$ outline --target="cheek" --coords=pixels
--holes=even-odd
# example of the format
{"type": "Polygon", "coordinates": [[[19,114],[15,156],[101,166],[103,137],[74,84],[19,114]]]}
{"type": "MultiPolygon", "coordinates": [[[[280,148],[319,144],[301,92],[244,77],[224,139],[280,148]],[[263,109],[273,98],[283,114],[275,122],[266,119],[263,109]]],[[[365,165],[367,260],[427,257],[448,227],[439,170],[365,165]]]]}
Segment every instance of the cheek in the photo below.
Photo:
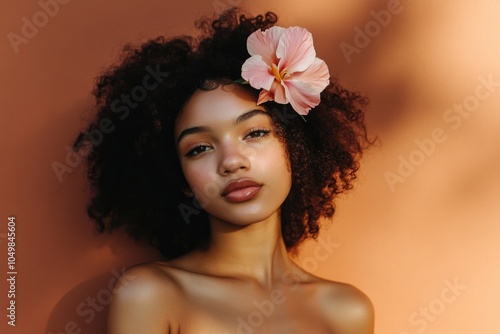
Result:
{"type": "Polygon", "coordinates": [[[197,168],[199,167],[195,164],[189,163],[190,164],[185,164],[182,166],[182,170],[185,178],[188,184],[192,189],[197,188],[202,188],[204,183],[206,183],[208,179],[206,174],[202,168],[197,168]]]}
{"type": "Polygon", "coordinates": [[[265,157],[262,161],[266,161],[264,168],[268,171],[270,171],[273,176],[277,178],[276,181],[280,180],[283,184],[287,183],[291,186],[291,165],[284,147],[281,143],[277,142],[271,149],[266,152],[265,157]]]}
{"type": "Polygon", "coordinates": [[[191,190],[201,203],[202,199],[212,198],[219,195],[222,189],[222,185],[217,182],[218,181],[215,174],[210,166],[212,166],[212,161],[205,159],[197,161],[192,161],[181,164],[182,170],[186,181],[191,190]]]}

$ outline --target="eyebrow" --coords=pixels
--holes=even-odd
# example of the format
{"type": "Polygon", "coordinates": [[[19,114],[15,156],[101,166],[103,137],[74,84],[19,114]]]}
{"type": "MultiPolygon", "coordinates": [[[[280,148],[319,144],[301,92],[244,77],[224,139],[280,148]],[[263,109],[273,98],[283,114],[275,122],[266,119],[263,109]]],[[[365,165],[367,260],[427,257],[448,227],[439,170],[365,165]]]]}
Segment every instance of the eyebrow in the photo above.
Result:
{"type": "Polygon", "coordinates": [[[270,117],[270,116],[265,110],[261,109],[253,109],[255,110],[251,110],[237,117],[235,124],[239,124],[249,119],[258,115],[264,115],[268,117],[270,117]]]}
{"type": "MultiPolygon", "coordinates": [[[[236,125],[241,123],[256,116],[260,115],[264,115],[268,117],[271,117],[265,110],[261,109],[253,109],[241,115],[236,118],[235,123],[236,125]]],[[[191,127],[186,129],[181,132],[177,140],[177,143],[179,143],[181,139],[189,135],[200,133],[205,133],[210,131],[210,127],[204,126],[194,126],[196,127],[191,127]]]]}

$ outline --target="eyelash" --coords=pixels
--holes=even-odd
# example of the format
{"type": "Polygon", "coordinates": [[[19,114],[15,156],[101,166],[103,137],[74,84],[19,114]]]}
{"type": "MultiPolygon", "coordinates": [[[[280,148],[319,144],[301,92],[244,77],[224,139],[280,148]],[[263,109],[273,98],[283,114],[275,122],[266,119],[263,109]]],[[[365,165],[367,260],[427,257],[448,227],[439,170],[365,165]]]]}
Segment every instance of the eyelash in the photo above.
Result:
{"type": "MultiPolygon", "coordinates": [[[[254,128],[256,129],[251,129],[244,137],[244,139],[247,138],[251,140],[258,139],[265,137],[271,132],[271,130],[263,128],[254,128]],[[251,136],[258,133],[259,135],[255,136],[251,136]]],[[[188,152],[184,155],[187,157],[195,157],[207,151],[207,148],[211,147],[209,145],[200,144],[188,150],[188,152]],[[202,148],[204,149],[201,152],[197,152],[202,148]]]]}
{"type": "Polygon", "coordinates": [[[251,137],[251,139],[255,139],[265,137],[271,132],[269,129],[263,128],[254,128],[253,130],[252,128],[244,138],[246,138],[251,135],[257,133],[259,133],[262,134],[256,137],[251,137]]]}
{"type": "Polygon", "coordinates": [[[194,157],[207,151],[207,148],[210,146],[208,145],[200,144],[188,150],[188,152],[184,155],[187,157],[194,157]],[[201,152],[197,152],[197,151],[202,148],[204,148],[204,150],[201,152]]]}

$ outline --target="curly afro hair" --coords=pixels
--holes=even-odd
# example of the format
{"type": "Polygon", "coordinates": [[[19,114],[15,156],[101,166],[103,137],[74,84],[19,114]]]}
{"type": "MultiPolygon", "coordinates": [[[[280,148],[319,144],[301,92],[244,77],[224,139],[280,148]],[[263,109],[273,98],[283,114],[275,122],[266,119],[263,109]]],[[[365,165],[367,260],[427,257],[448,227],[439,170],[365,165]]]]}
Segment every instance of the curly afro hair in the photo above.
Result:
{"type": "MultiPolygon", "coordinates": [[[[198,21],[199,36],[158,37],[138,46],[126,45],[121,59],[98,77],[93,92],[96,103],[96,117],[77,137],[73,148],[86,151],[87,173],[93,192],[87,213],[95,222],[99,231],[112,231],[120,227],[137,239],[147,240],[169,260],[206,244],[210,237],[208,216],[195,201],[182,192],[185,181],[181,171],[173,138],[174,122],[182,107],[197,89],[207,90],[241,79],[241,66],[249,56],[246,46],[247,37],[258,29],[267,29],[277,22],[277,15],[271,12],[255,16],[243,14],[241,10],[233,8],[224,12],[217,18],[204,18],[198,21]]],[[[295,113],[291,107],[268,102],[263,105],[271,115],[276,132],[286,147],[292,172],[292,185],[290,193],[281,207],[282,233],[286,247],[292,253],[296,253],[297,247],[304,239],[318,236],[321,218],[331,218],[335,211],[333,200],[340,193],[351,188],[358,167],[361,154],[368,142],[364,119],[364,108],[368,102],[365,97],[342,88],[334,79],[321,95],[321,103],[308,114],[305,121],[295,113]]],[[[248,85],[243,85],[248,90],[259,93],[248,85]]]]}

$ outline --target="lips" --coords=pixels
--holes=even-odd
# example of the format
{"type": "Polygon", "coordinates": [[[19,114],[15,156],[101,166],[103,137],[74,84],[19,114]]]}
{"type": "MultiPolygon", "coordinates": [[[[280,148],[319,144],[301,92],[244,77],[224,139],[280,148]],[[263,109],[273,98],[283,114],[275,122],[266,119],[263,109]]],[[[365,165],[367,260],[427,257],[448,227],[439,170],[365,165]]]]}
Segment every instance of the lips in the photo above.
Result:
{"type": "Polygon", "coordinates": [[[262,185],[252,180],[248,179],[240,179],[229,182],[224,189],[222,193],[223,197],[230,202],[242,202],[250,200],[254,198],[260,191],[262,185]]]}

